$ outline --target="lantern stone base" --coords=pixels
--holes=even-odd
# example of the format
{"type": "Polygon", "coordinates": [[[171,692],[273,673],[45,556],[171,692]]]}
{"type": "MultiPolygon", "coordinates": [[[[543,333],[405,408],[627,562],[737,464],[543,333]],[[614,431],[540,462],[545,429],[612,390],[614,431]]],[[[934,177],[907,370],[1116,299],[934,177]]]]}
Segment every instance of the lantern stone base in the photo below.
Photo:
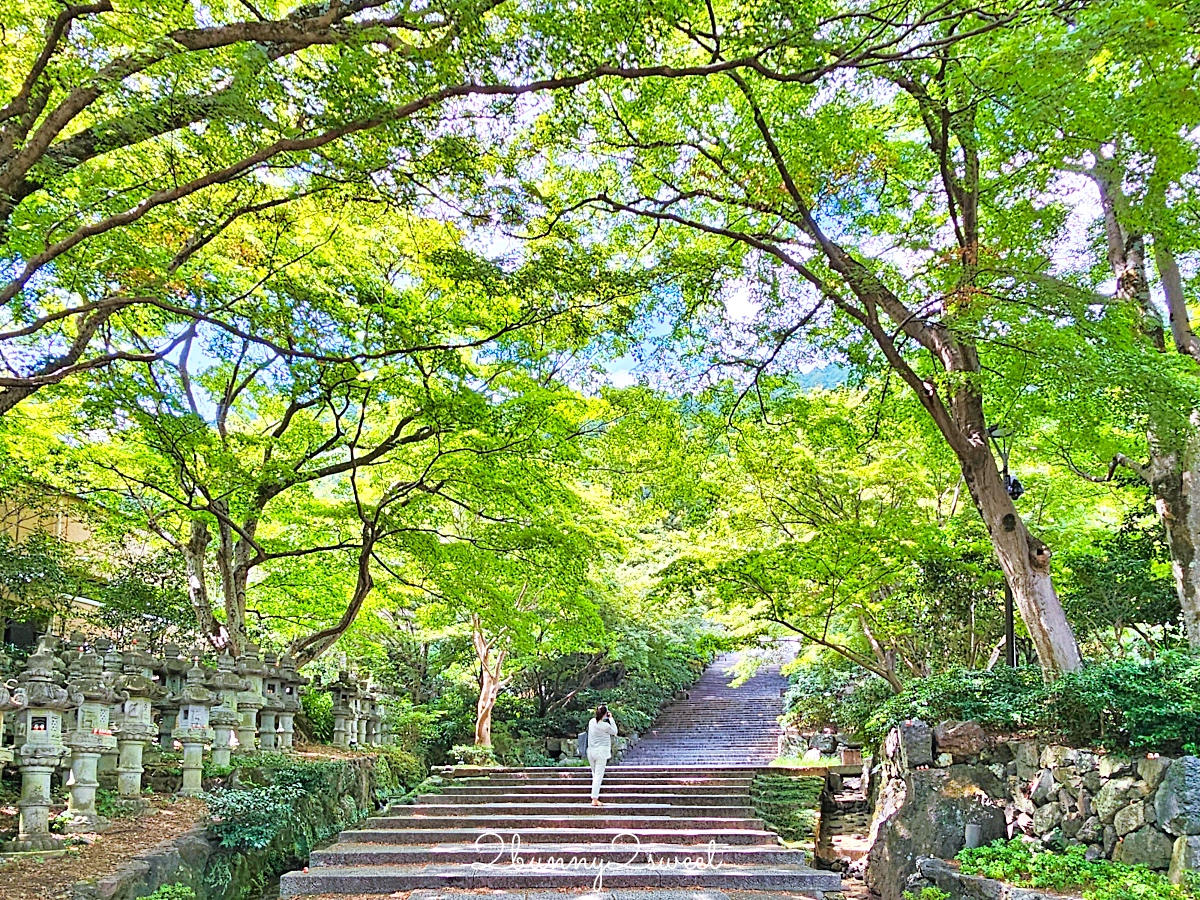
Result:
{"type": "Polygon", "coordinates": [[[16,841],[0,845],[0,863],[25,858],[33,858],[44,859],[55,858],[67,855],[68,849],[60,844],[55,847],[43,849],[22,849],[10,850],[6,848],[23,843],[16,841]]]}
{"type": "Polygon", "coordinates": [[[102,834],[111,827],[111,822],[97,813],[81,813],[73,815],[65,824],[63,830],[67,834],[102,834]]]}

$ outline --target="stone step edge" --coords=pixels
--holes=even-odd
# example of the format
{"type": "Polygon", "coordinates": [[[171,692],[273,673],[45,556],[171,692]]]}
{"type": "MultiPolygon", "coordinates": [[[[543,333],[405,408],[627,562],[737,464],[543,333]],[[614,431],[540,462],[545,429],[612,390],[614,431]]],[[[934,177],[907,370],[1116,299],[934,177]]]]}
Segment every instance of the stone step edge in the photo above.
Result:
{"type": "MultiPolygon", "coordinates": [[[[454,843],[476,840],[487,834],[511,835],[512,829],[464,828],[379,829],[365,828],[343,831],[338,836],[337,843],[428,844],[454,843]]],[[[661,829],[643,828],[633,832],[643,839],[651,839],[661,843],[681,843],[685,841],[702,844],[714,839],[726,844],[780,846],[778,835],[764,828],[726,829],[661,829]]],[[[588,842],[596,837],[611,838],[632,833],[627,828],[543,828],[520,830],[522,840],[531,844],[588,842]]]]}

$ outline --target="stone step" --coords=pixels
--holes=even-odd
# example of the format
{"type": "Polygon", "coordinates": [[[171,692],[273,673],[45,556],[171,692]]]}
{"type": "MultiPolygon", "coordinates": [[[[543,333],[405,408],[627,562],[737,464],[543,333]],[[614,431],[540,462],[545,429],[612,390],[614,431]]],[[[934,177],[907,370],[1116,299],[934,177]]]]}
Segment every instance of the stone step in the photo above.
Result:
{"type": "MultiPolygon", "coordinates": [[[[748,790],[754,777],[709,779],[702,777],[648,777],[639,775],[627,776],[623,763],[607,767],[604,780],[605,784],[666,790],[685,786],[710,789],[718,792],[728,790],[748,790]]],[[[562,788],[585,785],[590,787],[591,779],[590,769],[582,768],[577,776],[571,777],[499,778],[487,780],[453,781],[451,787],[500,788],[511,790],[523,790],[527,787],[562,788]]]]}
{"type": "MultiPolygon", "coordinates": [[[[423,796],[415,806],[422,807],[462,806],[468,804],[477,809],[482,804],[493,810],[498,805],[527,805],[531,803],[570,804],[588,803],[590,799],[589,788],[581,787],[569,792],[561,789],[553,792],[530,791],[523,793],[481,792],[477,794],[431,794],[423,796]]],[[[605,784],[603,800],[607,805],[624,807],[629,804],[644,803],[690,807],[699,804],[724,807],[747,806],[750,802],[748,792],[732,794],[717,794],[709,792],[696,792],[682,793],[659,791],[631,792],[624,788],[614,789],[605,784]]]]}
{"type": "Polygon", "coordinates": [[[803,859],[803,851],[787,849],[779,846],[751,844],[735,845],[713,841],[701,845],[654,843],[632,839],[628,834],[607,843],[565,843],[513,844],[510,838],[481,840],[476,842],[430,846],[369,843],[337,843],[325,849],[312,851],[309,867],[360,865],[406,865],[432,863],[467,863],[492,861],[501,853],[508,862],[516,854],[526,858],[571,860],[582,856],[613,862],[645,862],[648,858],[703,857],[715,863],[740,864],[792,864],[803,859]]]}
{"type": "MultiPolygon", "coordinates": [[[[529,783],[494,785],[464,785],[452,784],[441,789],[441,793],[423,795],[422,800],[436,797],[456,797],[465,802],[466,798],[495,795],[528,797],[535,796],[576,796],[589,790],[591,784],[582,782],[542,784],[529,783]]],[[[668,784],[658,783],[641,783],[607,779],[610,772],[614,775],[619,774],[619,766],[606,771],[605,785],[628,795],[699,796],[711,797],[728,796],[745,796],[751,787],[751,779],[745,779],[728,785],[716,785],[689,783],[668,784]]]]}
{"type": "MultiPolygon", "coordinates": [[[[494,836],[498,833],[495,829],[484,827],[421,828],[365,828],[343,831],[339,836],[338,843],[418,844],[471,843],[484,836],[494,836]]],[[[726,844],[779,846],[778,836],[760,826],[736,829],[668,828],[650,826],[637,829],[637,835],[643,842],[700,845],[713,841],[726,844]]],[[[549,844],[611,840],[618,837],[628,838],[630,829],[618,827],[597,827],[576,821],[576,827],[532,827],[519,829],[522,843],[549,844]]],[[[501,829],[502,833],[511,834],[511,829],[501,829]]]]}
{"type": "Polygon", "coordinates": [[[321,867],[284,875],[280,884],[280,898],[314,894],[384,894],[430,888],[552,889],[557,888],[585,888],[590,886],[683,888],[700,887],[741,890],[837,891],[841,886],[840,876],[799,865],[749,866],[733,865],[687,868],[680,866],[609,866],[600,875],[597,867],[515,867],[502,865],[476,868],[468,865],[382,866],[321,867]]]}
{"type": "Polygon", "coordinates": [[[563,815],[564,806],[570,808],[571,814],[587,818],[621,816],[682,817],[701,817],[719,811],[723,817],[753,818],[755,809],[747,803],[748,798],[741,798],[741,806],[721,806],[696,805],[694,800],[687,805],[651,802],[640,799],[630,802],[615,801],[613,797],[602,792],[603,805],[599,807],[591,806],[590,797],[578,797],[569,802],[549,803],[532,802],[518,803],[474,803],[458,806],[442,804],[426,804],[391,807],[387,812],[390,818],[421,818],[453,816],[519,816],[523,818],[542,816],[563,815]]]}
{"type": "Polygon", "coordinates": [[[594,810],[598,815],[583,815],[574,810],[567,816],[505,814],[492,816],[467,812],[461,815],[378,816],[367,820],[371,829],[440,828],[476,827],[486,830],[520,830],[526,827],[564,828],[576,825],[603,828],[673,828],[673,822],[711,830],[734,829],[757,829],[763,826],[758,819],[750,817],[682,816],[658,815],[623,815],[618,811],[609,811],[602,807],[595,808],[588,805],[587,810],[594,810]]]}

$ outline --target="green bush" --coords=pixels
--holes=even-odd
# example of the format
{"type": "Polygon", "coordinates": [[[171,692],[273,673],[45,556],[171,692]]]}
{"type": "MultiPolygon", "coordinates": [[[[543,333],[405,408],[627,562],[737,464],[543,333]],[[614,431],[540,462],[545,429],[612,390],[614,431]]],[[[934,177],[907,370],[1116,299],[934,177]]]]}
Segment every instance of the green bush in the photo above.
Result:
{"type": "Polygon", "coordinates": [[[332,711],[332,695],[326,690],[313,689],[301,694],[300,700],[307,730],[313,739],[319,742],[330,743],[333,738],[334,717],[332,711]]]}
{"type": "Polygon", "coordinates": [[[1151,871],[1143,866],[1129,866],[1107,860],[1088,861],[1085,857],[1086,847],[1081,845],[1068,848],[1062,853],[1047,851],[1036,845],[1019,839],[1008,841],[997,841],[985,847],[963,850],[956,857],[964,873],[995,879],[1019,886],[1037,888],[1058,892],[1081,892],[1085,900],[1190,900],[1196,896],[1187,886],[1172,884],[1165,875],[1151,871]]]}
{"type": "Polygon", "coordinates": [[[902,720],[917,718],[933,723],[947,719],[976,720],[986,728],[1001,732],[1035,731],[1045,738],[1080,746],[1098,746],[1169,753],[1200,751],[1200,654],[1170,650],[1151,660],[1117,659],[1094,664],[1046,686],[1037,667],[998,667],[990,671],[958,670],[908,682],[903,693],[881,696],[879,679],[868,678],[846,688],[835,688],[844,699],[836,708],[814,685],[821,682],[808,676],[796,682],[790,694],[792,721],[810,721],[829,712],[842,729],[861,734],[869,744],[879,745],[889,729],[902,720]]]}
{"type": "Polygon", "coordinates": [[[223,789],[212,793],[206,798],[210,816],[209,829],[218,839],[221,846],[238,851],[265,849],[280,835],[297,816],[302,816],[307,805],[323,792],[336,794],[336,785],[345,768],[345,762],[339,761],[298,763],[290,761],[287,765],[272,769],[270,784],[239,789],[223,789]]]}
{"type": "Polygon", "coordinates": [[[451,748],[452,753],[458,763],[466,765],[481,766],[494,766],[498,764],[494,751],[491,747],[486,747],[471,745],[457,745],[451,748]]]}
{"type": "Polygon", "coordinates": [[[395,747],[380,747],[372,750],[376,757],[375,769],[377,786],[377,793],[381,800],[401,796],[418,786],[427,776],[427,767],[420,757],[406,750],[395,747]]]}
{"type": "Polygon", "coordinates": [[[196,893],[192,888],[180,883],[176,883],[169,885],[163,885],[151,894],[147,896],[144,900],[196,900],[196,893]]]}

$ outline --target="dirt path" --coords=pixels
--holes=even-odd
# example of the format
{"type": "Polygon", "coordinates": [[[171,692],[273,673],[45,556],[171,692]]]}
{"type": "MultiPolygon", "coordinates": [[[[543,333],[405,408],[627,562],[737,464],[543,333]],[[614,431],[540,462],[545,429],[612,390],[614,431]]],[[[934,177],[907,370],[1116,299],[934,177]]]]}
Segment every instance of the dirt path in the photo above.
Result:
{"type": "Polygon", "coordinates": [[[174,839],[194,826],[205,813],[205,802],[195,799],[155,799],[147,812],[135,818],[117,818],[105,834],[87,837],[92,843],[70,848],[65,856],[51,858],[27,857],[0,866],[0,896],[6,900],[63,900],[74,882],[106,876],[115,871],[125,862],[161,842],[174,839]]]}

